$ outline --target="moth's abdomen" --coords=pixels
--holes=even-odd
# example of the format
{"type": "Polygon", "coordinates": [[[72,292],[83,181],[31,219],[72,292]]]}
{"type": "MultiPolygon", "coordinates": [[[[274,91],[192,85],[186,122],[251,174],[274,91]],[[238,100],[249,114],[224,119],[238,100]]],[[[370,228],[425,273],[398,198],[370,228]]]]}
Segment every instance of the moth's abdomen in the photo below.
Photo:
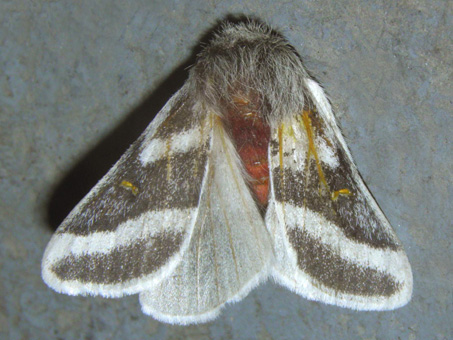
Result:
{"type": "Polygon", "coordinates": [[[258,203],[264,208],[266,207],[268,202],[269,180],[268,147],[270,139],[270,126],[262,117],[259,111],[257,104],[247,98],[241,97],[234,97],[234,102],[227,112],[226,117],[226,122],[230,130],[232,138],[243,165],[249,176],[250,180],[250,187],[258,203]]]}

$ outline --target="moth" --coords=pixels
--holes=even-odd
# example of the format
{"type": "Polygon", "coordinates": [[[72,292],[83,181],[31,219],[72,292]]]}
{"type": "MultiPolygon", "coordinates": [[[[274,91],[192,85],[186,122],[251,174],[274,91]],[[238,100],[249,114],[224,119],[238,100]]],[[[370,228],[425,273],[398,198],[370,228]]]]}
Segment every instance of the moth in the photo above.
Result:
{"type": "Polygon", "coordinates": [[[138,293],[143,312],[163,322],[181,324],[206,322],[215,318],[226,303],[239,301],[261,282],[270,278],[308,299],[358,310],[391,310],[404,305],[411,299],[412,277],[410,265],[400,242],[361,178],[334,117],[331,106],[321,86],[309,76],[294,48],[277,32],[262,24],[248,22],[236,24],[225,23],[198,57],[186,83],[168,102],[141,136],[66,218],[48,244],[42,262],[42,277],[46,284],[58,292],[73,295],[97,295],[115,297],[138,293]]]}

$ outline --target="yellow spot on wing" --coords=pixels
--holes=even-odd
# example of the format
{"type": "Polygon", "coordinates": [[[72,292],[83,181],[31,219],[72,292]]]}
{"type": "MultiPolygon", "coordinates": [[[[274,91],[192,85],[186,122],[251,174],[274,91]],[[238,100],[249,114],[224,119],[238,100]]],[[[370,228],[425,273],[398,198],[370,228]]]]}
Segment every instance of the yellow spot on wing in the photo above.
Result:
{"type": "Polygon", "coordinates": [[[280,171],[282,174],[283,170],[283,134],[284,124],[281,124],[281,125],[278,129],[279,148],[279,159],[280,171]]]}
{"type": "Polygon", "coordinates": [[[171,172],[172,168],[171,159],[172,155],[171,154],[171,139],[169,136],[166,141],[166,152],[167,164],[166,168],[167,172],[166,177],[167,182],[170,182],[171,176],[171,172]]]}
{"type": "Polygon", "coordinates": [[[137,195],[139,191],[138,187],[137,187],[130,182],[125,180],[123,180],[120,184],[122,187],[131,191],[133,195],[137,195]]]}
{"type": "Polygon", "coordinates": [[[331,193],[331,197],[334,202],[340,195],[345,196],[351,196],[352,194],[352,192],[348,189],[342,189],[335,191],[331,193]]]}

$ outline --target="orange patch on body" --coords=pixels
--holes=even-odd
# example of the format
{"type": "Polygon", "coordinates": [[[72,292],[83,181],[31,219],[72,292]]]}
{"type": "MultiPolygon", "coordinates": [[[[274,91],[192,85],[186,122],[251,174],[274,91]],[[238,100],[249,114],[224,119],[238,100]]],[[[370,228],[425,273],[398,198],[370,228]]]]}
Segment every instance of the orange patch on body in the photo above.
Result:
{"type": "Polygon", "coordinates": [[[226,117],[226,122],[229,128],[237,151],[250,178],[249,184],[259,204],[264,208],[268,205],[269,179],[268,149],[270,138],[270,126],[260,116],[258,109],[258,103],[254,103],[252,99],[237,96],[233,98],[233,104],[228,111],[226,117]]]}

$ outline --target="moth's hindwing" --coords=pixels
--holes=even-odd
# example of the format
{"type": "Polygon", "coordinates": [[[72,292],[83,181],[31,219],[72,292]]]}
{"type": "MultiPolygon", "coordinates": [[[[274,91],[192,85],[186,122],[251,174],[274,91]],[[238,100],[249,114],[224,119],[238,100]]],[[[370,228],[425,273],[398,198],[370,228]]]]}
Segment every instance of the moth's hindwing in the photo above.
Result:
{"type": "Polygon", "coordinates": [[[207,160],[211,145],[211,132],[206,115],[194,111],[194,103],[185,86],[170,100],[147,129],[107,174],[75,208],[59,227],[48,246],[44,255],[42,268],[44,281],[56,290],[70,294],[100,294],[104,296],[118,296],[137,292],[150,287],[161,279],[176,266],[188,244],[197,215],[200,194],[204,182],[207,160]]]}
{"type": "Polygon", "coordinates": [[[267,278],[272,254],[272,247],[264,222],[245,182],[240,168],[239,161],[234,148],[218,119],[214,119],[214,126],[213,144],[208,162],[207,181],[202,190],[197,219],[189,247],[182,260],[172,274],[155,287],[140,294],[140,300],[144,312],[162,321],[181,324],[206,321],[214,318],[225,303],[239,300],[263,279],[267,278]]]}
{"type": "Polygon", "coordinates": [[[266,218],[267,226],[274,238],[274,246],[277,259],[273,274],[278,281],[308,298],[351,308],[369,310],[391,309],[405,304],[410,299],[412,288],[412,274],[407,258],[400,243],[388,222],[369,192],[358,173],[331,111],[330,105],[318,83],[307,79],[306,109],[279,125],[273,127],[269,153],[271,184],[271,196],[266,218]]]}

